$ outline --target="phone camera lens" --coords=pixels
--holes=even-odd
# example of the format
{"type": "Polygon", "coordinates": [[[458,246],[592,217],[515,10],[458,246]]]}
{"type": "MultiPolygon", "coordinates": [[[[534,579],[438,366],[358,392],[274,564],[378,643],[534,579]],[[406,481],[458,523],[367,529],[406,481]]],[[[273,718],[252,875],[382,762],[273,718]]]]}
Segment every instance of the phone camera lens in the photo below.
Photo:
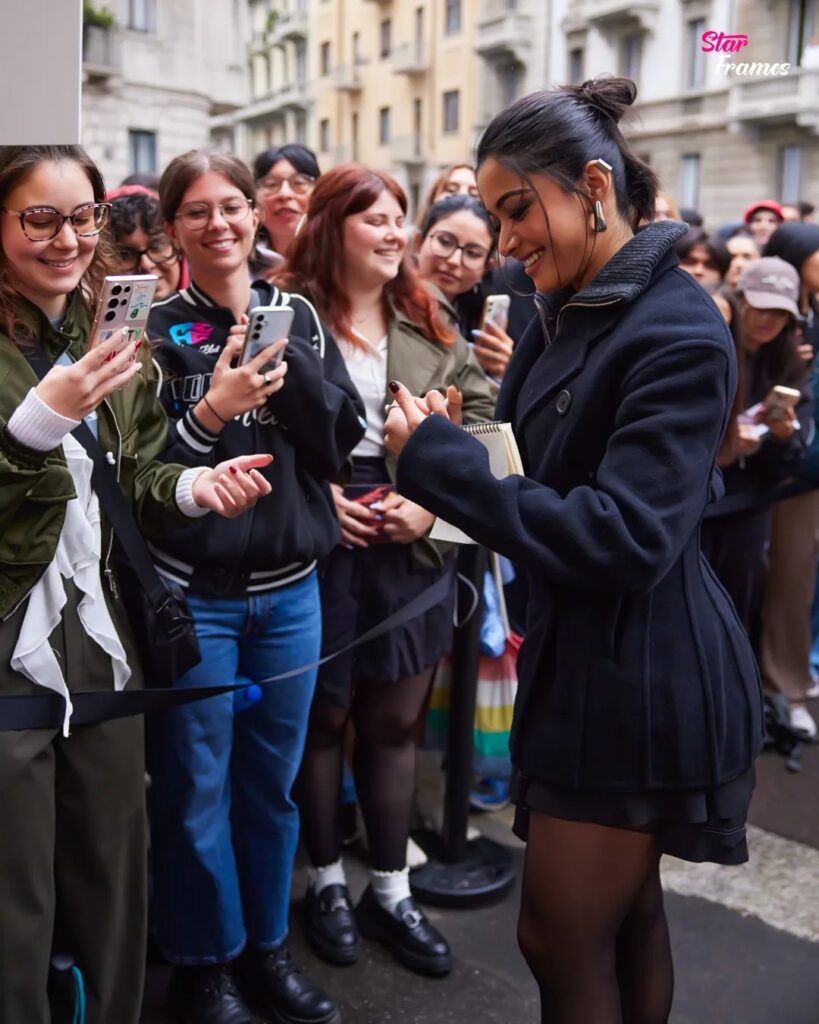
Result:
{"type": "Polygon", "coordinates": [[[116,318],[116,314],[113,310],[106,313],[104,319],[109,322],[116,318]]]}
{"type": "Polygon", "coordinates": [[[115,285],[112,289],[112,295],[117,296],[115,295],[119,295],[123,288],[119,285],[115,285]]]}
{"type": "Polygon", "coordinates": [[[124,287],[124,290],[126,294],[131,291],[131,287],[132,286],[128,285],[124,287]]]}
{"type": "Polygon", "coordinates": [[[122,299],[120,302],[120,306],[127,306],[128,304],[128,300],[126,299],[122,299]]]}
{"type": "Polygon", "coordinates": [[[113,298],[108,302],[108,308],[111,309],[116,308],[118,304],[118,299],[114,298],[113,298]]]}
{"type": "Polygon", "coordinates": [[[258,330],[253,333],[252,338],[254,341],[258,340],[260,336],[260,332],[258,330]]]}

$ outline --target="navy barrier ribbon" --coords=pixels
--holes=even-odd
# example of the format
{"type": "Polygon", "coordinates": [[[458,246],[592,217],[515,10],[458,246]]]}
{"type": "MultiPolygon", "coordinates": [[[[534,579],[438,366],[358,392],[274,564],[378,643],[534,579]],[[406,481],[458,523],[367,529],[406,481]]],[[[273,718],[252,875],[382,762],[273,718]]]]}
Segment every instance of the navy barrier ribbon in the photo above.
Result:
{"type": "MultiPolygon", "coordinates": [[[[71,692],[72,707],[71,726],[78,726],[160,711],[188,703],[244,689],[248,683],[207,687],[90,691],[71,692]]],[[[319,667],[354,648],[372,640],[422,615],[444,600],[453,588],[454,582],[449,573],[445,573],[438,580],[399,609],[342,648],[323,657],[319,660],[255,682],[259,686],[271,685],[319,667]]],[[[28,729],[58,729],[62,726],[66,705],[62,697],[43,688],[43,693],[20,695],[0,695],[0,732],[28,729]]]]}

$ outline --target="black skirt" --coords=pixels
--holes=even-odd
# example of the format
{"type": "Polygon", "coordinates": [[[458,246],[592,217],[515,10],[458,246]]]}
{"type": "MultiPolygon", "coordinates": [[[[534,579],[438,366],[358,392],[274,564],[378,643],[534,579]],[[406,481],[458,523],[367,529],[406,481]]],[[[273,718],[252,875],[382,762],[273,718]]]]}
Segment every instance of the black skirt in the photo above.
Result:
{"type": "Polygon", "coordinates": [[[513,781],[510,794],[517,807],[513,830],[520,839],[527,841],[530,811],[562,819],[650,833],[656,837],[659,851],[692,862],[711,862],[727,865],[744,864],[748,859],[746,832],[747,811],[755,783],[755,771],[753,767],[728,782],[709,789],[647,791],[627,793],[573,789],[557,786],[517,774],[513,781]]]}
{"type": "MultiPolygon", "coordinates": [[[[354,684],[361,682],[391,683],[418,674],[431,667],[451,649],[455,572],[453,555],[446,556],[443,570],[419,568],[414,562],[409,544],[384,543],[350,550],[337,545],[320,568],[320,582],[323,625],[322,657],[335,652],[379,623],[437,581],[443,572],[452,577],[452,589],[446,599],[424,614],[378,638],[335,658],[320,668],[315,698],[349,708],[354,684]]],[[[382,459],[355,459],[352,488],[375,487],[388,479],[382,459]]]]}

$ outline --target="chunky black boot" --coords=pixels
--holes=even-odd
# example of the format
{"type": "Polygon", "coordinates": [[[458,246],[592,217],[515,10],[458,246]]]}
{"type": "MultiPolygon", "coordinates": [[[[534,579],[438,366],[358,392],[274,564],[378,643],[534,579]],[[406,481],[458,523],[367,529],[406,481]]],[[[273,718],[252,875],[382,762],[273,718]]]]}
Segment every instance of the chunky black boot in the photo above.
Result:
{"type": "Polygon", "coordinates": [[[334,965],[350,965],[358,961],[361,950],[358,928],[350,903],[347,885],[332,884],[325,887],[317,894],[312,886],[308,887],[304,905],[305,925],[308,942],[315,953],[322,959],[334,965]]]}
{"type": "Polygon", "coordinates": [[[379,942],[402,964],[416,973],[434,977],[444,976],[452,970],[452,959],[449,945],[440,933],[426,918],[413,897],[407,897],[398,903],[395,914],[391,914],[379,904],[369,885],[355,911],[361,933],[366,938],[379,942]]]}
{"type": "Polygon", "coordinates": [[[266,952],[247,948],[235,963],[235,975],[241,991],[248,1003],[261,1014],[277,1024],[340,1024],[341,1018],[329,996],[296,967],[289,951],[285,945],[273,951],[266,952]]]}
{"type": "Polygon", "coordinates": [[[178,966],[174,968],[167,996],[168,1008],[175,1024],[256,1024],[256,1019],[238,991],[229,964],[217,964],[188,967],[178,966]]]}

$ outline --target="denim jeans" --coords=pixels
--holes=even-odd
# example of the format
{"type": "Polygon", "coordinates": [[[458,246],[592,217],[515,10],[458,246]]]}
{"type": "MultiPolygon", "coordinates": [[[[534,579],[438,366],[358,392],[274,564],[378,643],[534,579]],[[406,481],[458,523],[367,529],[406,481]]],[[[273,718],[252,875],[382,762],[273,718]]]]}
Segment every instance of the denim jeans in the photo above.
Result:
{"type": "MultiPolygon", "coordinates": [[[[273,949],[286,939],[293,861],[299,834],[299,817],[291,792],[301,761],[317,670],[264,686],[260,701],[236,713],[232,693],[174,708],[150,723],[149,752],[154,925],[159,946],[169,961],[181,964],[223,963],[237,956],[247,942],[257,949],[273,949]]],[[[177,688],[261,680],[317,660],[321,650],[321,619],[316,572],[303,580],[262,595],[237,598],[189,597],[203,661],[176,682],[177,688]]]]}

